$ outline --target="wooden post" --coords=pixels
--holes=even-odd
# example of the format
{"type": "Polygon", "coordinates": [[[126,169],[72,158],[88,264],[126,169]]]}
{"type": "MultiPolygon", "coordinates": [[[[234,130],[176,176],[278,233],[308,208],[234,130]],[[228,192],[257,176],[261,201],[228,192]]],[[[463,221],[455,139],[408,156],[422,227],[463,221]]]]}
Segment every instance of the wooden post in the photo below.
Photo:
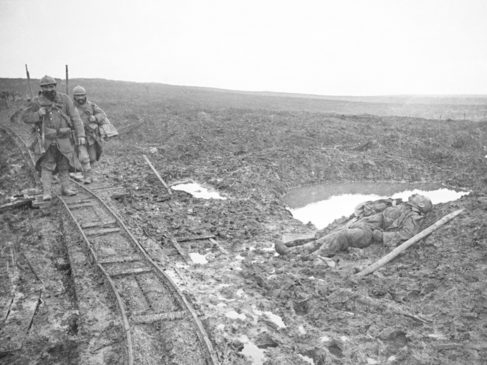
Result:
{"type": "Polygon", "coordinates": [[[373,264],[361,271],[354,276],[360,278],[373,272],[387,263],[393,259],[409,247],[425,237],[458,215],[464,211],[461,209],[448,214],[435,223],[414,236],[397,247],[388,254],[383,257],[377,261],[373,264]]]}
{"type": "Polygon", "coordinates": [[[31,86],[30,75],[27,64],[25,64],[25,68],[26,72],[27,80],[29,95],[29,96],[32,101],[33,97],[33,92],[31,86]]]}
{"type": "Polygon", "coordinates": [[[147,163],[151,168],[160,181],[167,190],[170,196],[171,194],[172,196],[172,191],[168,185],[165,182],[157,171],[152,164],[148,158],[144,153],[143,156],[147,163]]]}
{"type": "Polygon", "coordinates": [[[69,74],[68,65],[65,65],[66,84],[66,94],[69,95],[69,74]]]}

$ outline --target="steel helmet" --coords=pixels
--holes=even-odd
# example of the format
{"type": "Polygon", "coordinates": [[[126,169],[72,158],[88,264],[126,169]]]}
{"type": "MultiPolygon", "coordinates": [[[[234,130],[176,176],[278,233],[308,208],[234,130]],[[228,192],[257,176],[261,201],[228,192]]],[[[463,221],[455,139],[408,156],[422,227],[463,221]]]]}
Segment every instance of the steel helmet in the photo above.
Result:
{"type": "Polygon", "coordinates": [[[55,85],[57,84],[56,80],[53,77],[46,75],[45,76],[41,78],[40,82],[40,86],[55,85]]]}
{"type": "Polygon", "coordinates": [[[79,86],[74,87],[73,90],[73,95],[75,96],[79,95],[82,96],[86,95],[86,91],[84,87],[77,85],[79,86]]]}
{"type": "Polygon", "coordinates": [[[412,205],[418,208],[421,212],[426,213],[430,212],[432,210],[433,206],[433,205],[430,199],[422,195],[416,194],[414,194],[408,198],[408,202],[412,205]]]}

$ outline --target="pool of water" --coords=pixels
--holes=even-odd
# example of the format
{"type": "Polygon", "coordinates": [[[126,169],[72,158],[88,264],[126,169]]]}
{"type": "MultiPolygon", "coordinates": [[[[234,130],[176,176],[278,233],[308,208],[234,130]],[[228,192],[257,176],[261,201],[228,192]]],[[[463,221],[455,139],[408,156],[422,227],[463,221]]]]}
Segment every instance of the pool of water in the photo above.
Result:
{"type": "Polygon", "coordinates": [[[333,184],[305,187],[293,190],[284,197],[285,202],[294,217],[306,224],[310,222],[318,229],[322,229],[335,220],[344,216],[347,217],[353,214],[355,207],[362,202],[390,197],[395,198],[401,198],[405,200],[413,194],[419,194],[424,195],[430,198],[434,204],[443,203],[459,199],[462,196],[468,194],[468,191],[460,189],[455,190],[450,188],[446,188],[439,184],[420,184],[392,183],[355,183],[333,184]]]}
{"type": "Polygon", "coordinates": [[[227,198],[222,196],[216,191],[210,188],[207,188],[195,182],[191,182],[189,183],[185,183],[174,185],[171,188],[175,190],[185,191],[186,192],[197,198],[206,199],[215,199],[226,200],[227,198]]]}
{"type": "Polygon", "coordinates": [[[244,335],[240,336],[240,340],[244,345],[243,349],[241,351],[242,354],[250,361],[252,365],[263,365],[265,358],[265,354],[263,350],[258,347],[248,339],[248,337],[244,335]]]}
{"type": "Polygon", "coordinates": [[[193,263],[203,265],[208,263],[208,262],[205,256],[195,252],[192,252],[188,254],[193,263]]]}

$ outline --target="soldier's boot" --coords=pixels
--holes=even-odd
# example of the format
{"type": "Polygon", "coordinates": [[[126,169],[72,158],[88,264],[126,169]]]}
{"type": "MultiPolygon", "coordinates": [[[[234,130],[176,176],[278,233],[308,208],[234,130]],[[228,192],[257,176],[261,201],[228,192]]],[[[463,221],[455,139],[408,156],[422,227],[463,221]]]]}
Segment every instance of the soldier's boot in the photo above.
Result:
{"type": "Polygon", "coordinates": [[[275,251],[281,255],[282,256],[288,255],[290,251],[290,250],[284,243],[278,242],[279,243],[275,243],[275,251]]]}
{"type": "Polygon", "coordinates": [[[41,198],[45,201],[51,200],[52,198],[51,188],[52,186],[52,172],[48,170],[42,169],[41,172],[41,179],[43,194],[43,198],[41,198]]]}
{"type": "Polygon", "coordinates": [[[59,176],[61,183],[61,191],[62,195],[71,196],[76,195],[77,191],[73,188],[70,186],[69,177],[68,171],[61,171],[63,172],[59,172],[59,176]]]}
{"type": "Polygon", "coordinates": [[[91,169],[83,172],[83,180],[84,184],[91,184],[93,181],[92,171],[91,169]]]}

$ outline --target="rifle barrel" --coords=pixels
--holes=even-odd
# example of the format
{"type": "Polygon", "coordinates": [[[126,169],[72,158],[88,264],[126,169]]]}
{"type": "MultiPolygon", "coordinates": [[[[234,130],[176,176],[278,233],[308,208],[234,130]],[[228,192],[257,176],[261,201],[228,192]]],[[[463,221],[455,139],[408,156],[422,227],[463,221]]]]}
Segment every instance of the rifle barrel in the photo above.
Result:
{"type": "Polygon", "coordinates": [[[33,94],[31,86],[30,77],[30,73],[29,73],[27,64],[25,64],[25,68],[26,72],[28,86],[29,92],[29,94],[32,101],[33,95],[33,94]]]}
{"type": "Polygon", "coordinates": [[[69,74],[68,65],[65,65],[66,82],[66,94],[69,95],[69,74]]]}

